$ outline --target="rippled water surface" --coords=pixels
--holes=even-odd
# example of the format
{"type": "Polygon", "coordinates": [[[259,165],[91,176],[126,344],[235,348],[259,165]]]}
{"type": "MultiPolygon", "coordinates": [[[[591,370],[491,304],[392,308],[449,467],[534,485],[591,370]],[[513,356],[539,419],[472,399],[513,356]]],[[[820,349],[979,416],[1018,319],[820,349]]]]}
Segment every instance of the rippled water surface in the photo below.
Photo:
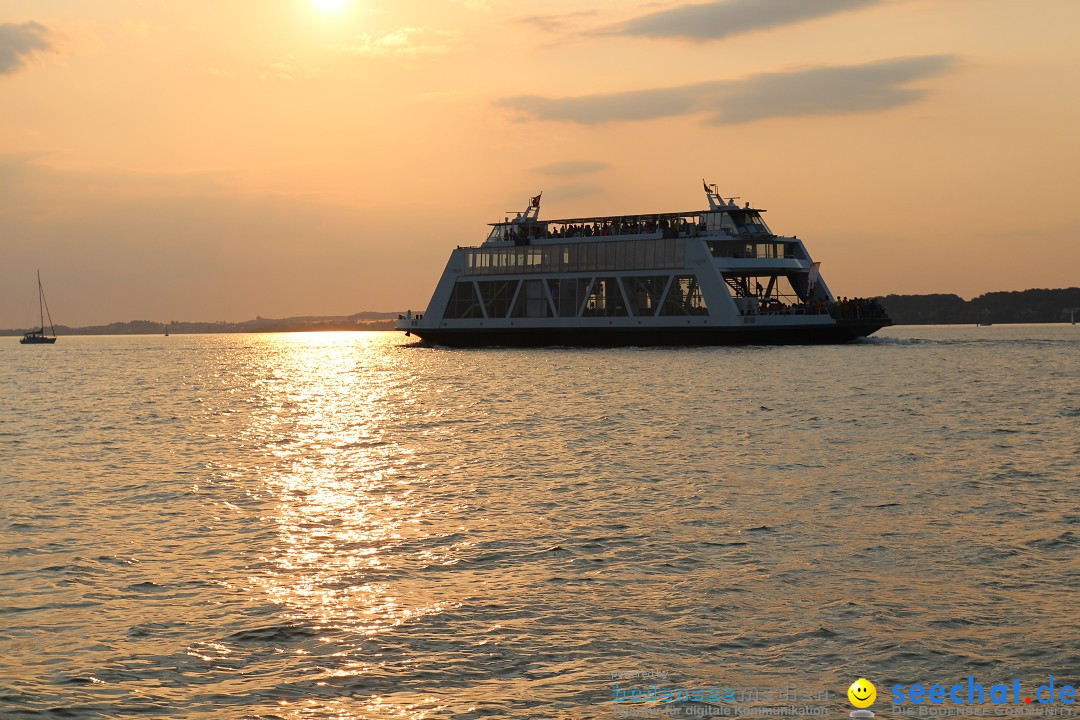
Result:
{"type": "Polygon", "coordinates": [[[830,715],[847,714],[845,687],[859,675],[874,679],[883,698],[893,682],[1005,681],[1080,680],[1080,515],[1076,508],[1080,414],[1080,326],[996,326],[988,328],[893,328],[866,342],[835,347],[464,351],[410,347],[392,333],[63,338],[53,347],[24,347],[4,337],[0,353],[0,717],[114,718],[127,716],[332,718],[612,717],[612,672],[658,669],[683,686],[828,688],[830,715]]]}

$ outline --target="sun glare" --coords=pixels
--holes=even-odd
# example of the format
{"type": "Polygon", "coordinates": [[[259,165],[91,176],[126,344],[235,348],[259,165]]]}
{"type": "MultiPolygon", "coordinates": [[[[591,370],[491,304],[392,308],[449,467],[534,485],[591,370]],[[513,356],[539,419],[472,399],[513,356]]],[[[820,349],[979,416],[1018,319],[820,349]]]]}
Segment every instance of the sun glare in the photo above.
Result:
{"type": "Polygon", "coordinates": [[[311,0],[312,3],[316,8],[325,12],[333,12],[342,9],[348,0],[311,0]]]}

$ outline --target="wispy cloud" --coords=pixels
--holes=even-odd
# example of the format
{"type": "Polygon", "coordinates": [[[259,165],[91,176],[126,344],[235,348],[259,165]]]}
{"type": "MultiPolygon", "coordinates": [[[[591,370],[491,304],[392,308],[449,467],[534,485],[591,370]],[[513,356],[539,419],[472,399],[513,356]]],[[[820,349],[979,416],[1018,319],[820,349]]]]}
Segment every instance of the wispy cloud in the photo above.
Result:
{"type": "Polygon", "coordinates": [[[603,187],[583,183],[575,184],[562,184],[554,191],[550,193],[550,199],[554,200],[558,202],[573,199],[584,198],[596,195],[603,191],[603,187]]]}
{"type": "Polygon", "coordinates": [[[882,0],[721,0],[709,3],[684,5],[639,16],[601,30],[605,34],[686,39],[696,41],[709,41],[796,23],[816,18],[859,9],[882,2],[882,0]]]}
{"type": "Polygon", "coordinates": [[[526,95],[498,99],[495,105],[517,111],[523,119],[595,124],[617,121],[645,120],[680,115],[707,114],[712,124],[734,124],[769,118],[821,115],[834,115],[876,111],[911,104],[925,96],[925,90],[906,87],[907,83],[944,73],[956,63],[952,56],[935,55],[892,59],[856,65],[825,67],[757,75],[736,81],[715,81],[680,86],[560,98],[526,95]]]}
{"type": "Polygon", "coordinates": [[[582,19],[596,14],[596,10],[584,10],[567,13],[540,15],[533,15],[517,18],[513,21],[533,28],[549,32],[559,32],[566,31],[579,24],[582,19]]]}
{"type": "Polygon", "coordinates": [[[57,50],[55,36],[47,27],[37,22],[30,21],[22,23],[0,23],[0,74],[12,74],[26,67],[39,55],[57,50]]]}
{"type": "MultiPolygon", "coordinates": [[[[259,76],[262,80],[275,79],[290,82],[295,80],[316,78],[327,73],[327,70],[305,63],[299,62],[293,54],[289,54],[284,61],[273,63],[264,69],[259,76]]],[[[227,77],[230,73],[226,70],[206,68],[206,72],[219,77],[227,77]]]]}
{"type": "Polygon", "coordinates": [[[595,161],[581,160],[569,160],[567,161],[555,162],[532,168],[536,172],[545,175],[565,177],[589,174],[603,170],[609,167],[607,163],[595,161]]]}
{"type": "Polygon", "coordinates": [[[344,45],[334,45],[334,49],[350,54],[358,55],[388,57],[409,57],[442,54],[451,50],[459,35],[455,32],[430,28],[404,27],[380,35],[364,34],[357,38],[355,42],[344,45]]]}

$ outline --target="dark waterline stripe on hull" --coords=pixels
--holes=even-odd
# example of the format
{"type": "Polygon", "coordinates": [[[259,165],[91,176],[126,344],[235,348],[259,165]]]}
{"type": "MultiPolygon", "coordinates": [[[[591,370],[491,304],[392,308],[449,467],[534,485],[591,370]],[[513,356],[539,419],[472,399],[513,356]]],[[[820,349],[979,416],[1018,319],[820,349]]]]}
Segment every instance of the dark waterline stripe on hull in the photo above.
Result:
{"type": "Polygon", "coordinates": [[[421,338],[422,343],[457,347],[511,346],[518,347],[568,346],[591,347],[647,346],[768,345],[839,344],[865,337],[892,323],[888,321],[846,322],[826,326],[749,327],[623,328],[519,328],[481,329],[411,328],[410,333],[421,338]]]}

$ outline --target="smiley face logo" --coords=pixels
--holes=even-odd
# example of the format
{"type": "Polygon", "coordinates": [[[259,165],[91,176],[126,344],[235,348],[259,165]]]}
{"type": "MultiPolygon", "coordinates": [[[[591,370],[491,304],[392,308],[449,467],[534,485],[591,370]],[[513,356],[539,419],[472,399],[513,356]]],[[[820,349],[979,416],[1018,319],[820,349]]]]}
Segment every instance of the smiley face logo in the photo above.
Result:
{"type": "Polygon", "coordinates": [[[873,704],[876,698],[876,689],[874,685],[864,678],[860,678],[852,683],[848,689],[848,696],[852,705],[858,708],[866,708],[873,704]]]}

